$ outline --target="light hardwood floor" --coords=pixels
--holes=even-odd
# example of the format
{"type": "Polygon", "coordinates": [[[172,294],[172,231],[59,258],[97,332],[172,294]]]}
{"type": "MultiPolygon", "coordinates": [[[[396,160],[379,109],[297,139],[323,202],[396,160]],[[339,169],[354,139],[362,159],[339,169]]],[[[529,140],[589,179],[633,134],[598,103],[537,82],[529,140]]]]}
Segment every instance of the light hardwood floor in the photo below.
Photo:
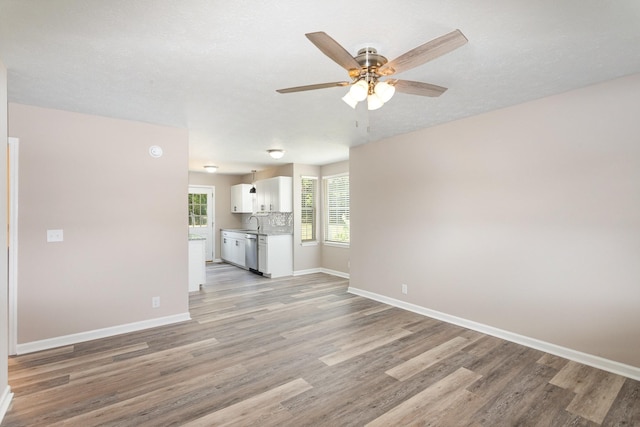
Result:
{"type": "Polygon", "coordinates": [[[346,293],[348,280],[321,274],[270,280],[224,264],[209,265],[207,286],[189,296],[193,321],[10,358],[9,382],[16,395],[1,426],[224,426],[406,426],[640,426],[640,383],[525,347],[346,293]]]}

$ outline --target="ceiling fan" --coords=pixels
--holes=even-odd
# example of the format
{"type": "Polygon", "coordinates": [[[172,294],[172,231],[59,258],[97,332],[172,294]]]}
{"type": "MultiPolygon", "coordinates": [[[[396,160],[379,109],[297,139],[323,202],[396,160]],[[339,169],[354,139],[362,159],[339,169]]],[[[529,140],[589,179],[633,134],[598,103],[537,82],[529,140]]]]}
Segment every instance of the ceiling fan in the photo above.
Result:
{"type": "Polygon", "coordinates": [[[385,57],[377,53],[376,49],[368,47],[359,50],[355,58],[336,41],[324,32],[315,32],[306,34],[307,38],[328,57],[348,71],[351,81],[343,81],[317,84],[278,89],[279,93],[289,93],[335,87],[341,87],[350,86],[350,90],[342,99],[353,108],[361,101],[367,100],[368,110],[374,110],[379,108],[392,97],[395,91],[422,96],[438,97],[447,90],[447,88],[427,83],[389,78],[388,77],[421,65],[438,57],[450,52],[463,45],[468,41],[459,29],[432,40],[409,51],[389,62],[385,57]]]}

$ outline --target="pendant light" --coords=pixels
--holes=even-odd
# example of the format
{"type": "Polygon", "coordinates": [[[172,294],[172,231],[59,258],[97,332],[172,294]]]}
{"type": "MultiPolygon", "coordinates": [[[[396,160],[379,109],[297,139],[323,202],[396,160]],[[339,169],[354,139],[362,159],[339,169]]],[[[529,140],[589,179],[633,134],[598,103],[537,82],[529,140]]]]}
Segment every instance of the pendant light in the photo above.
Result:
{"type": "Polygon", "coordinates": [[[255,176],[256,170],[252,170],[252,187],[249,191],[250,194],[256,194],[257,191],[255,187],[255,176]]]}

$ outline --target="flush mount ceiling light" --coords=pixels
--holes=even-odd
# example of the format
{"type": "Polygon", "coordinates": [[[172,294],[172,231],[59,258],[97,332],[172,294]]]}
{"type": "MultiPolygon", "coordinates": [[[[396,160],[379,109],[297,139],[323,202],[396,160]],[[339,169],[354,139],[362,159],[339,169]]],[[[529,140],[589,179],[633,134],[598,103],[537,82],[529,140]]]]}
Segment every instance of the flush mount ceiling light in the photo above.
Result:
{"type": "Polygon", "coordinates": [[[213,165],[208,165],[204,166],[205,171],[209,173],[215,173],[217,171],[218,167],[213,165]]]}
{"type": "Polygon", "coordinates": [[[459,30],[455,30],[421,45],[390,61],[371,47],[366,47],[358,51],[356,56],[352,56],[346,49],[324,32],[307,33],[306,37],[321,51],[328,57],[348,71],[351,81],[343,81],[294,87],[276,90],[280,93],[289,93],[328,88],[349,86],[349,92],[341,99],[355,110],[357,103],[366,99],[369,110],[374,110],[379,108],[392,98],[396,91],[414,95],[436,97],[445,92],[447,88],[427,83],[390,78],[388,77],[421,65],[445,54],[467,43],[466,37],[459,30]],[[386,77],[385,81],[379,80],[386,77]]]}
{"type": "Polygon", "coordinates": [[[267,150],[268,154],[274,159],[279,159],[283,157],[285,152],[284,150],[280,149],[269,149],[271,150],[267,150]]]}

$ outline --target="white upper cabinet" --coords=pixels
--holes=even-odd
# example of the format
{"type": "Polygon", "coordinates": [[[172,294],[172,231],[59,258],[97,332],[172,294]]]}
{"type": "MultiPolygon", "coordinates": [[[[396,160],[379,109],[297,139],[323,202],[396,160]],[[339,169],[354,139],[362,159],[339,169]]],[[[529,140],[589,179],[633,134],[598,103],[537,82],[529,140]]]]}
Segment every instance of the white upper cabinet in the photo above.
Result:
{"type": "Polygon", "coordinates": [[[253,209],[252,198],[250,192],[249,192],[253,185],[247,184],[238,184],[231,187],[231,213],[252,213],[253,209]]]}
{"type": "Polygon", "coordinates": [[[256,182],[257,196],[257,212],[292,212],[293,204],[293,183],[291,177],[281,176],[262,180],[256,182]]]}

